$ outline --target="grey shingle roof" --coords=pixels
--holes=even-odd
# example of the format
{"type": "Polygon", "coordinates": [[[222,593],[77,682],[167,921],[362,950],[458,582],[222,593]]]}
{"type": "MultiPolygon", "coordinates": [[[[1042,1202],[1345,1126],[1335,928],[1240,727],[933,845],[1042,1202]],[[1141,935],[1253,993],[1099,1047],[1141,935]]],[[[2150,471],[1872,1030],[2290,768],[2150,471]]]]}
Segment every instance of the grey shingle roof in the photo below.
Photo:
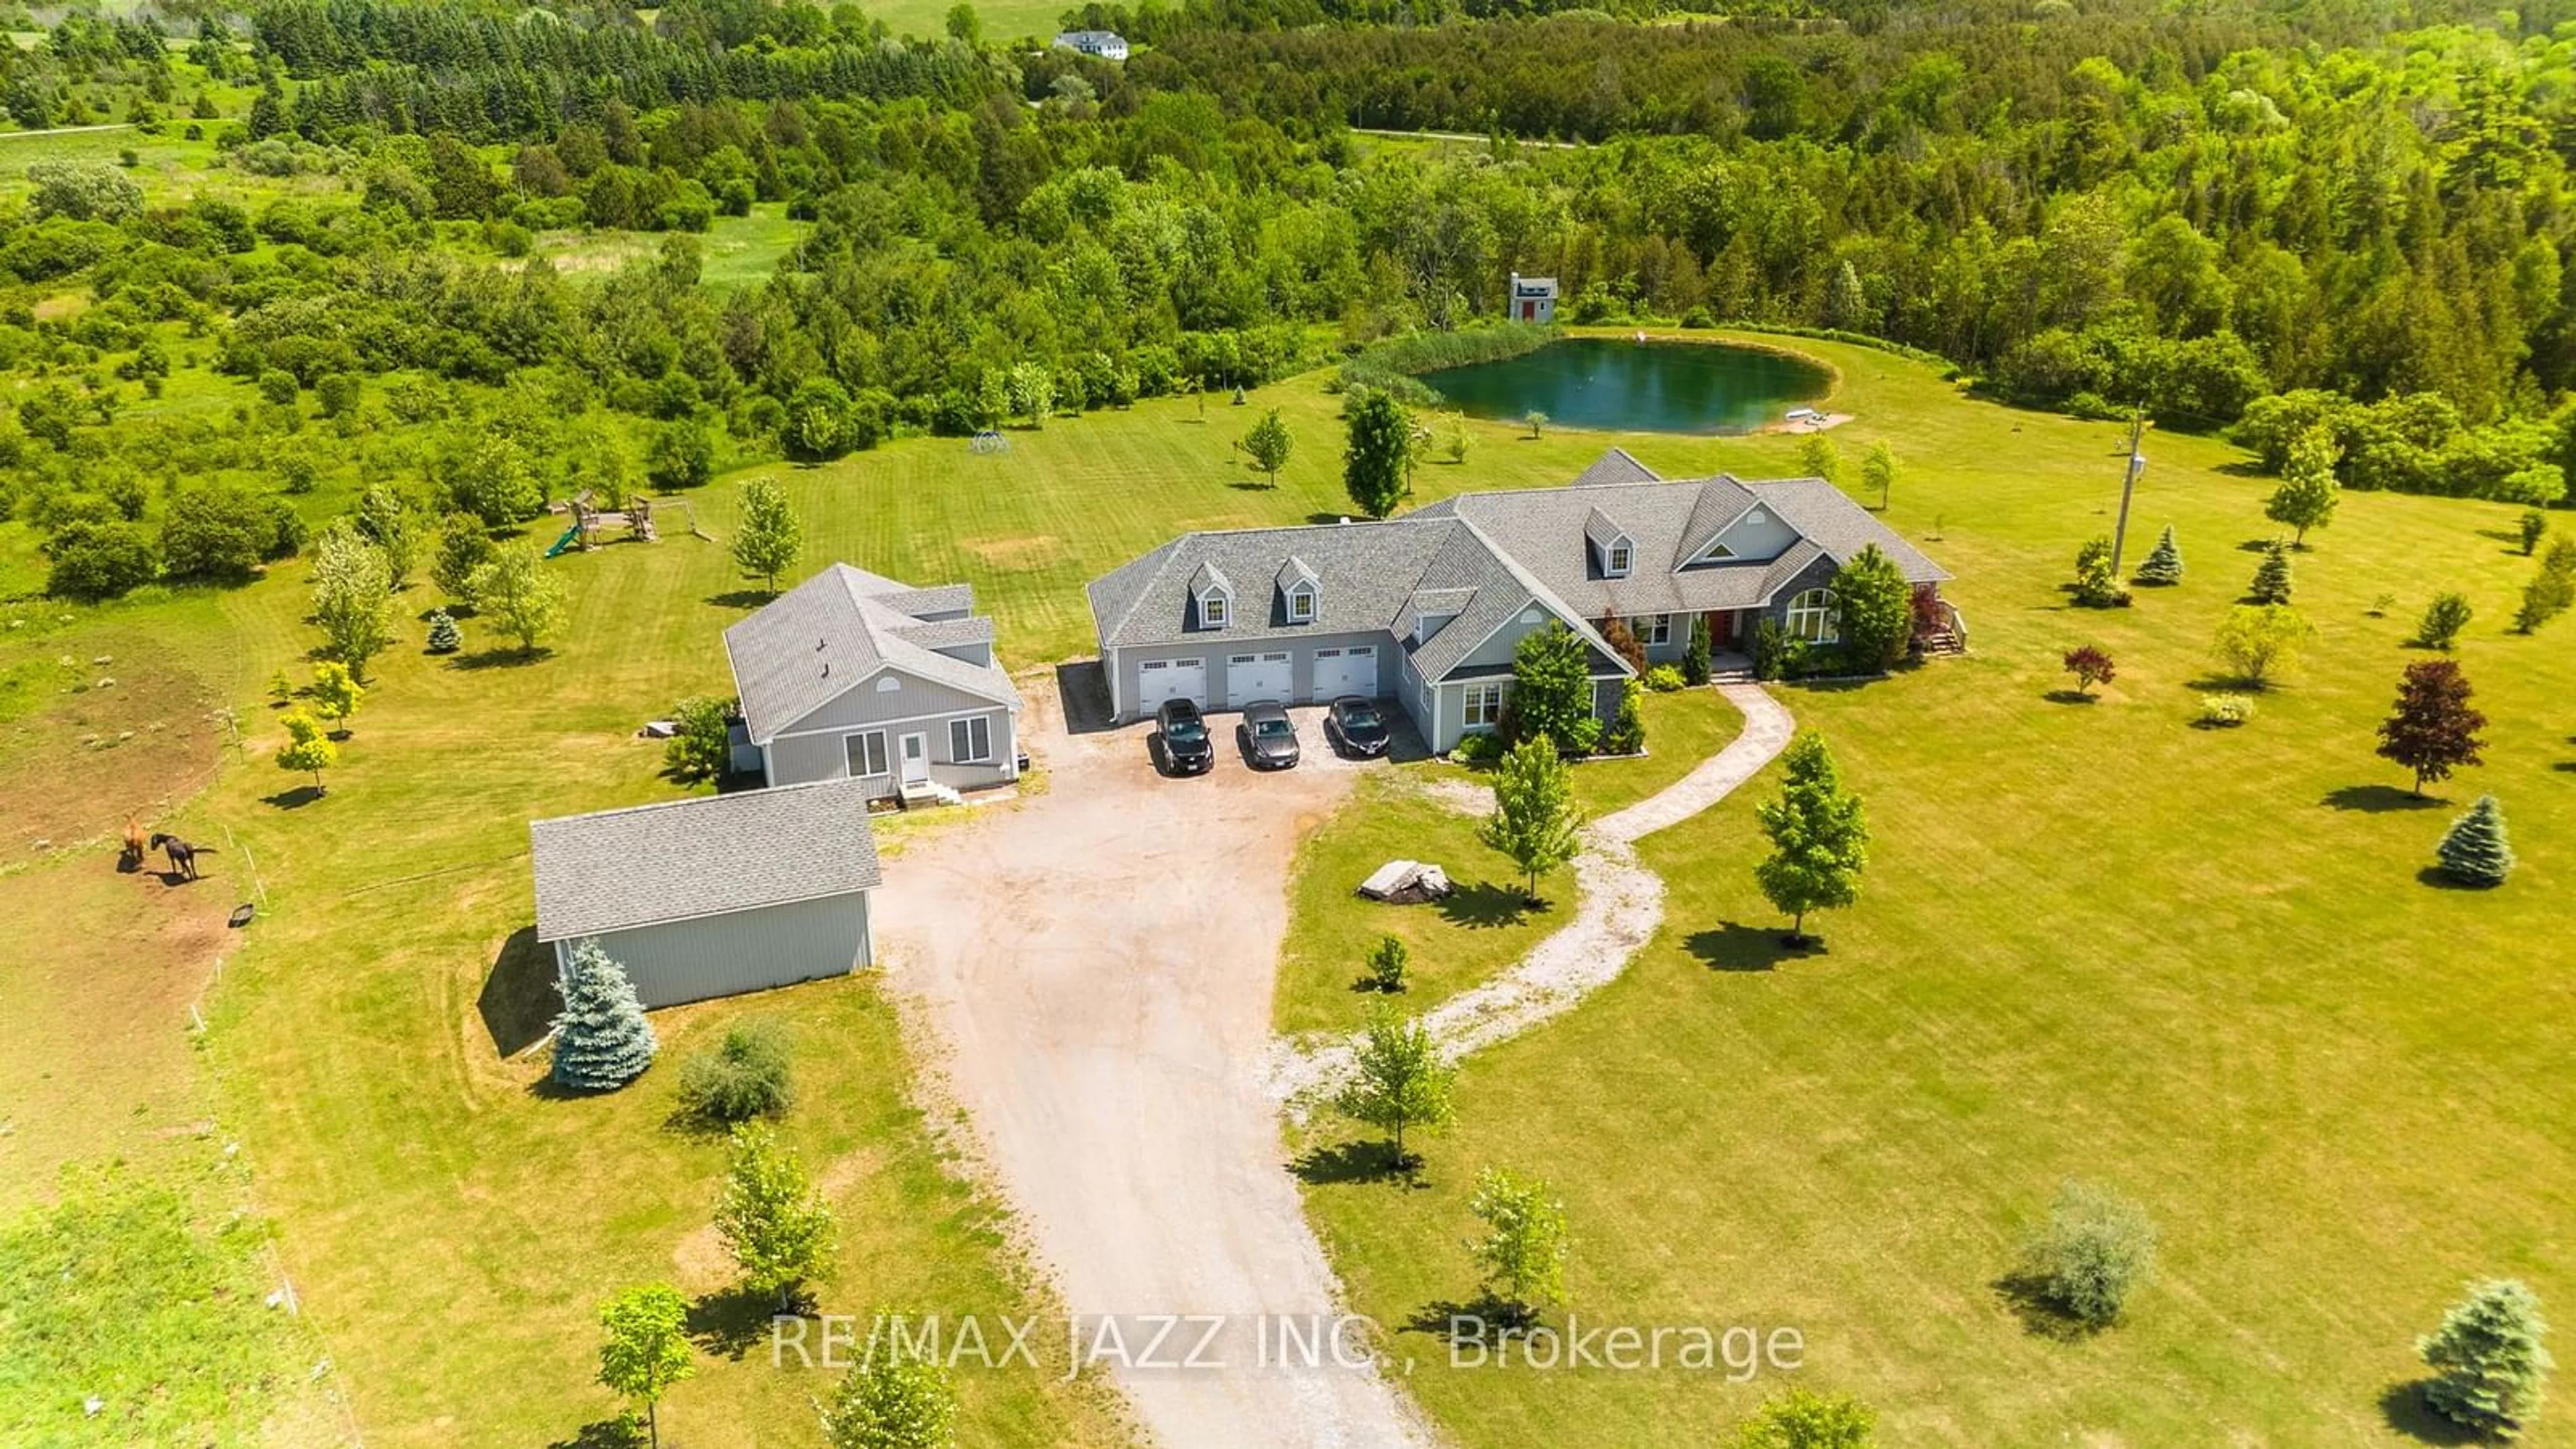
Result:
{"type": "Polygon", "coordinates": [[[896,584],[882,592],[870,591],[870,597],[896,612],[918,619],[936,619],[972,613],[974,598],[972,586],[962,582],[926,588],[917,588],[896,584]]]}
{"type": "Polygon", "coordinates": [[[1627,536],[1625,529],[1596,505],[1584,516],[1583,531],[1586,538],[1597,547],[1606,551],[1620,539],[1627,536]]]}
{"type": "Polygon", "coordinates": [[[888,667],[1015,709],[1018,693],[998,665],[976,665],[935,652],[912,635],[924,622],[898,605],[898,600],[941,614],[972,602],[963,585],[921,591],[837,562],[725,631],[724,638],[751,739],[761,742],[888,667]]]}
{"type": "Polygon", "coordinates": [[[894,631],[898,636],[926,649],[939,650],[974,644],[990,645],[995,637],[995,626],[990,616],[976,615],[930,620],[909,624],[894,631]]]}
{"type": "Polygon", "coordinates": [[[1463,494],[1390,521],[1187,534],[1091,584],[1090,594],[1103,650],[1198,641],[1227,645],[1311,634],[1386,630],[1405,643],[1417,668],[1430,678],[1444,677],[1515,614],[1537,601],[1573,623],[1599,652],[1610,653],[1591,623],[1599,618],[1759,606],[1819,556],[1843,562],[1874,542],[1917,584],[1949,575],[1821,478],[1744,483],[1725,476],[1692,481],[1635,481],[1463,494]],[[1318,611],[1312,623],[1289,625],[1277,586],[1266,601],[1239,597],[1227,628],[1199,630],[1191,603],[1195,581],[1206,578],[1291,579],[1294,564],[1317,579],[1318,611]],[[1801,538],[1778,558],[1681,565],[1758,503],[1768,504],[1801,538]],[[1630,539],[1636,558],[1627,578],[1602,578],[1588,541],[1606,533],[1630,539]],[[1426,641],[1411,638],[1416,612],[1457,614],[1426,641]]]}
{"type": "Polygon", "coordinates": [[[1311,586],[1319,582],[1319,578],[1314,569],[1303,560],[1292,554],[1284,562],[1276,578],[1276,585],[1284,591],[1301,582],[1311,586]]]}
{"type": "Polygon", "coordinates": [[[880,865],[868,820],[866,783],[840,780],[689,799],[530,822],[539,940],[547,942],[873,889],[882,882],[880,865]]]}
{"type": "Polygon", "coordinates": [[[1221,593],[1230,597],[1234,592],[1232,583],[1227,574],[1214,563],[1203,561],[1198,569],[1193,573],[1191,581],[1191,593],[1198,595],[1221,593]]]}
{"type": "Polygon", "coordinates": [[[1661,481],[1659,476],[1622,448],[1613,446],[1569,482],[1568,486],[1576,487],[1661,481]]]}

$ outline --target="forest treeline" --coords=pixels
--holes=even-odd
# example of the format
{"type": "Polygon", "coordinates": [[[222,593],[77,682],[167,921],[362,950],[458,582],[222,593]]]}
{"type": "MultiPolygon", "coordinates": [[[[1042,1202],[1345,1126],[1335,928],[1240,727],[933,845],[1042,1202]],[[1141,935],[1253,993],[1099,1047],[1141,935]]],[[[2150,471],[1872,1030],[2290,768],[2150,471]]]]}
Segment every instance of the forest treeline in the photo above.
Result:
{"type": "Polygon", "coordinates": [[[165,506],[125,472],[258,492],[335,482],[411,488],[447,508],[462,451],[516,448],[511,510],[599,465],[668,485],[703,475],[711,455],[831,457],[903,429],[963,431],[1182,388],[1251,386],[1344,348],[1496,316],[1510,271],[1559,276],[1567,321],[1823,327],[1932,351],[2011,399],[2194,427],[2327,416],[2349,437],[2347,482],[2549,501],[2562,492],[2575,370],[2564,137],[2576,134],[2576,43],[2519,21],[2347,6],[2181,11],[2154,4],[1830,7],[1711,23],[1621,24],[1595,11],[1381,26],[1334,14],[1298,27],[1213,3],[1147,18],[1154,43],[1127,63],[986,44],[967,25],[938,40],[897,40],[851,7],[684,0],[653,13],[392,0],[268,0],[242,39],[160,18],[67,21],[38,49],[0,57],[0,84],[19,123],[58,122],[109,83],[154,127],[200,126],[243,176],[336,174],[343,190],[289,195],[220,185],[156,206],[114,167],[53,167],[0,226],[0,360],[23,377],[16,429],[0,439],[20,517],[141,526],[165,506]],[[751,288],[706,289],[686,243],[606,275],[567,276],[526,255],[535,233],[585,227],[688,233],[767,201],[813,224],[773,277],[751,288]],[[228,419],[119,419],[133,389],[159,388],[177,357],[238,378],[245,395],[228,419]],[[1487,146],[1395,146],[1355,134],[1357,125],[1492,132],[1487,146]],[[245,114],[211,115],[198,75],[253,88],[245,114]],[[70,287],[89,305],[39,320],[30,299],[70,287]],[[323,449],[299,441],[318,426],[353,440],[323,449]]]}

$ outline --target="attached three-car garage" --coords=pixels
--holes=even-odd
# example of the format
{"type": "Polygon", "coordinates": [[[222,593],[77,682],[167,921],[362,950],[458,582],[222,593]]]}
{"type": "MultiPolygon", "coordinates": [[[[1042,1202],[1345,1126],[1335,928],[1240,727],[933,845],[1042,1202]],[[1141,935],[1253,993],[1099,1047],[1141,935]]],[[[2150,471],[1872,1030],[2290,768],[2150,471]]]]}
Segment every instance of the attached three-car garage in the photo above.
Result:
{"type": "Polygon", "coordinates": [[[1203,705],[1207,702],[1206,666],[1203,658],[1147,660],[1139,663],[1137,713],[1149,714],[1166,700],[1178,697],[1203,705]]]}
{"type": "Polygon", "coordinates": [[[1293,655],[1284,649],[1253,654],[1228,655],[1226,664],[1227,704],[1237,709],[1257,701],[1273,700],[1285,703],[1295,700],[1293,655]]]}
{"type": "Polygon", "coordinates": [[[1314,652],[1312,697],[1320,702],[1348,695],[1375,697],[1379,694],[1376,647],[1370,644],[1340,648],[1321,648],[1314,652]]]}
{"type": "Polygon", "coordinates": [[[1250,649],[1128,661],[1119,693],[1122,711],[1130,718],[1150,717],[1164,701],[1182,697],[1206,709],[1238,709],[1268,699],[1291,705],[1322,704],[1343,696],[1382,697],[1393,677],[1383,666],[1390,646],[1344,635],[1334,641],[1259,643],[1250,649]]]}

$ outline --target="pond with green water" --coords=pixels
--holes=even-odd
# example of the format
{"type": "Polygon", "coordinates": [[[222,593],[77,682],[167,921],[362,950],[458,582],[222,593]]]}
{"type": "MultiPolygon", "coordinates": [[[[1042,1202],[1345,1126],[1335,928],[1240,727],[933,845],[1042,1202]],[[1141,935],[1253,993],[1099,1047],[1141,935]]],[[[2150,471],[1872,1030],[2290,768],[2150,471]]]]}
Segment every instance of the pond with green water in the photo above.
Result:
{"type": "Polygon", "coordinates": [[[1747,432],[1780,419],[1788,409],[1820,399],[1831,389],[1831,375],[1822,365],[1782,352],[1712,343],[1659,343],[1603,338],[1562,339],[1517,357],[1430,372],[1419,379],[1470,416],[1518,421],[1534,411],[1544,413],[1553,425],[1616,431],[1632,430],[1707,435],[1747,432]]]}

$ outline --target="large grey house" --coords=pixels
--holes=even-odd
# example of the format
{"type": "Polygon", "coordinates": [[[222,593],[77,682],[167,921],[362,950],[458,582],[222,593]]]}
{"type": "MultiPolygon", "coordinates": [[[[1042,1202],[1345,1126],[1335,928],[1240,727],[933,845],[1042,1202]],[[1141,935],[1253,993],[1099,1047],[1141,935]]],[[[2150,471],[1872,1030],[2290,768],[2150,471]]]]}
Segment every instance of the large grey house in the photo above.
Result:
{"type": "Polygon", "coordinates": [[[873,962],[869,893],[881,883],[865,785],[856,780],[843,780],[680,800],[531,822],[537,937],[554,948],[560,971],[577,941],[592,937],[625,969],[645,1007],[659,1007],[845,973],[873,962]]]}
{"type": "Polygon", "coordinates": [[[1597,699],[1606,716],[1631,670],[1595,626],[1623,618],[1655,662],[1681,658],[1693,616],[1706,616],[1717,651],[1744,651],[1764,618],[1810,642],[1835,638],[1830,582],[1840,565],[1875,543],[1920,591],[1933,589],[1949,575],[1824,479],[1665,481],[1617,448],[1564,487],[1464,494],[1387,521],[1194,533],[1180,537],[1091,584],[1089,593],[1114,711],[1120,720],[1139,719],[1176,694],[1211,708],[1238,708],[1261,698],[1308,704],[1347,694],[1395,698],[1435,752],[1497,725],[1508,697],[1513,649],[1526,632],[1563,623],[1590,644],[1597,699]]]}
{"type": "Polygon", "coordinates": [[[728,629],[723,636],[743,712],[744,730],[769,785],[850,778],[863,784],[870,799],[955,799],[957,792],[1006,784],[1017,780],[1019,695],[995,656],[991,617],[975,614],[971,585],[915,587],[837,563],[728,629]]]}

